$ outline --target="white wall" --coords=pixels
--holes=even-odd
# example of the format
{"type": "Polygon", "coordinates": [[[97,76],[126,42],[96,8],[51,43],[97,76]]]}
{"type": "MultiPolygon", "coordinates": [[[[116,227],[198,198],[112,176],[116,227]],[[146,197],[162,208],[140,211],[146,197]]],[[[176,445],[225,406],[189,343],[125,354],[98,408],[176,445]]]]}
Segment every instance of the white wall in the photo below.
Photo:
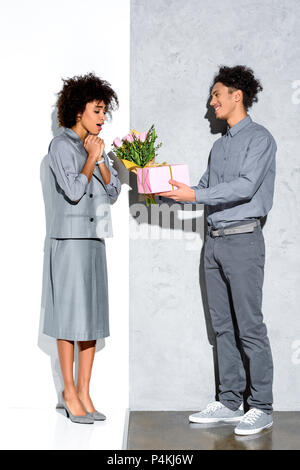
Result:
{"type": "MultiPolygon", "coordinates": [[[[108,152],[114,136],[124,136],[129,131],[129,0],[84,0],[54,0],[47,2],[36,0],[16,0],[10,3],[1,3],[0,25],[1,63],[1,184],[2,195],[1,266],[2,293],[1,298],[1,391],[4,395],[1,401],[11,408],[34,407],[43,409],[50,406],[54,410],[56,399],[49,356],[38,348],[38,333],[40,314],[45,227],[44,208],[40,178],[40,164],[47,151],[52,135],[52,116],[57,92],[63,87],[61,79],[93,71],[110,82],[119,96],[120,108],[114,113],[112,123],[106,123],[102,135],[108,152]]],[[[128,210],[126,184],[118,201],[112,208],[114,238],[107,241],[110,306],[110,324],[111,336],[106,341],[106,347],[96,355],[92,379],[92,389],[95,402],[105,410],[117,404],[124,412],[128,405],[128,239],[128,210]]],[[[120,443],[123,430],[120,425],[120,443]]]]}

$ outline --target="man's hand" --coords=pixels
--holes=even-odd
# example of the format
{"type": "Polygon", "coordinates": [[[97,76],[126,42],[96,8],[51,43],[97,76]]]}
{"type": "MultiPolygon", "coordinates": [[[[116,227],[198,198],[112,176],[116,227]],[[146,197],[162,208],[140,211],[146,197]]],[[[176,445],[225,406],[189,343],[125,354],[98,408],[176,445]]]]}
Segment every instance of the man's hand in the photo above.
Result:
{"type": "Polygon", "coordinates": [[[176,201],[195,201],[195,191],[189,186],[183,183],[170,179],[169,182],[172,185],[177,187],[178,189],[172,191],[156,193],[156,195],[161,196],[163,196],[167,198],[170,198],[176,201]]]}

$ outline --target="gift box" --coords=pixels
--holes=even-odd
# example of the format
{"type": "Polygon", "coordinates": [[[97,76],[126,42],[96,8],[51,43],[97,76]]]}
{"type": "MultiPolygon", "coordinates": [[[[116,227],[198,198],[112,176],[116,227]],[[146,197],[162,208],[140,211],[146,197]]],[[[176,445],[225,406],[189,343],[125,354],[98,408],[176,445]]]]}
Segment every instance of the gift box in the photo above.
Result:
{"type": "Polygon", "coordinates": [[[137,168],[137,176],[138,192],[142,194],[148,194],[161,192],[175,190],[178,188],[169,184],[169,180],[172,179],[185,184],[190,185],[189,172],[188,166],[185,164],[175,164],[169,165],[165,164],[159,165],[154,166],[146,166],[142,168],[137,168]]]}

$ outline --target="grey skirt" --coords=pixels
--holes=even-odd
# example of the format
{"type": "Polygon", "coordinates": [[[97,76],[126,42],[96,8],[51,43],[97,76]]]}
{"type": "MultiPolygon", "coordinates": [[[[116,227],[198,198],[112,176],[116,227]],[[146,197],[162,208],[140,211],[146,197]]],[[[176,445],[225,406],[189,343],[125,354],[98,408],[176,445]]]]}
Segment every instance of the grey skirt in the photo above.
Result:
{"type": "Polygon", "coordinates": [[[60,339],[81,341],[92,340],[109,336],[109,322],[108,289],[106,255],[105,243],[104,239],[57,239],[51,238],[49,242],[49,251],[46,281],[45,292],[45,307],[43,331],[47,335],[60,339]]]}

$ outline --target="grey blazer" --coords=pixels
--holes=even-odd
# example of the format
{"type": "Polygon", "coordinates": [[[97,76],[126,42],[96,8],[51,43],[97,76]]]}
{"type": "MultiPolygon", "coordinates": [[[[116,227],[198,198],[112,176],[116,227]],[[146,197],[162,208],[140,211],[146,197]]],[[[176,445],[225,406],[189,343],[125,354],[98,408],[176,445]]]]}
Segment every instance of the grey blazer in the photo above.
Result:
{"type": "Polygon", "coordinates": [[[98,165],[96,165],[90,182],[81,171],[87,158],[87,153],[79,136],[71,128],[63,128],[63,132],[51,140],[48,151],[48,174],[50,182],[50,198],[51,206],[48,232],[50,237],[55,238],[99,238],[112,237],[112,228],[110,208],[110,204],[116,201],[121,189],[121,185],[116,171],[110,164],[107,155],[103,154],[105,163],[111,174],[110,184],[104,184],[98,165]]]}

